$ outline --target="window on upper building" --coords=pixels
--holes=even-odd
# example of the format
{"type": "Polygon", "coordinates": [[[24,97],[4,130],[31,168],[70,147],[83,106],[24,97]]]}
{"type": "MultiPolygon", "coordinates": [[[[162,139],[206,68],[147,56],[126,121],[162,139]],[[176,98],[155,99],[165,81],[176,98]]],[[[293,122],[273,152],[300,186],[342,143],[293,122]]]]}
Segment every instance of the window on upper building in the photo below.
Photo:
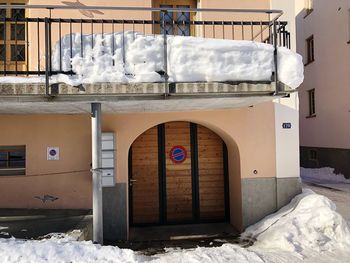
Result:
{"type": "Polygon", "coordinates": [[[305,0],[305,7],[306,13],[305,17],[309,15],[313,10],[314,6],[313,5],[313,0],[305,0]]]}
{"type": "Polygon", "coordinates": [[[350,8],[348,11],[348,29],[349,33],[348,31],[349,35],[348,38],[348,42],[346,43],[350,44],[350,8]]]}
{"type": "MultiPolygon", "coordinates": [[[[26,59],[26,23],[22,20],[26,17],[26,13],[25,9],[15,8],[10,9],[4,9],[0,10],[0,62],[4,70],[6,67],[6,70],[15,70],[20,68],[24,66],[26,59]]],[[[26,1],[16,0],[8,1],[4,0],[0,2],[1,5],[24,5],[26,1]]]]}
{"type": "MultiPolygon", "coordinates": [[[[159,18],[161,24],[160,29],[156,30],[156,33],[160,33],[162,34],[166,33],[170,35],[176,35],[189,36],[194,33],[194,27],[189,24],[193,21],[194,17],[194,13],[183,11],[177,12],[168,12],[166,13],[162,12],[159,14],[155,14],[155,19],[159,18]]],[[[155,0],[153,5],[154,7],[169,8],[196,8],[196,0],[155,0]]]]}
{"type": "Polygon", "coordinates": [[[309,116],[307,117],[312,117],[316,116],[315,93],[315,89],[312,89],[308,91],[309,103],[309,116]]]}
{"type": "Polygon", "coordinates": [[[25,150],[25,146],[0,146],[0,176],[20,175],[24,175],[25,173],[25,157],[26,155],[25,150]]]}
{"type": "Polygon", "coordinates": [[[311,36],[310,37],[306,39],[306,65],[314,61],[315,58],[314,53],[314,37],[313,35],[311,36]]]}

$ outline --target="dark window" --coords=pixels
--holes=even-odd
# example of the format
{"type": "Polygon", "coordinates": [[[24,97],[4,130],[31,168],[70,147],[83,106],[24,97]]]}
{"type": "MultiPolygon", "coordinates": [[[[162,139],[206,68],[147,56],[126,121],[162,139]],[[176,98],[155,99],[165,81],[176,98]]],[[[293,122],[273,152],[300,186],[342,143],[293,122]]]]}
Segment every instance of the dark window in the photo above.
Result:
{"type": "MultiPolygon", "coordinates": [[[[15,8],[11,9],[11,18],[16,18],[18,19],[25,18],[25,9],[18,9],[15,8]]],[[[22,5],[24,4],[17,3],[15,4],[13,5],[22,5]]]]}
{"type": "Polygon", "coordinates": [[[5,36],[5,25],[6,24],[2,23],[0,25],[0,40],[4,40],[5,36]]]}
{"type": "Polygon", "coordinates": [[[0,44],[0,61],[5,61],[6,59],[6,49],[4,44],[0,44]]]}
{"type": "MultiPolygon", "coordinates": [[[[5,18],[6,16],[6,9],[0,9],[0,18],[5,18]]],[[[0,5],[6,5],[6,3],[0,3],[0,5]]]]}
{"type": "Polygon", "coordinates": [[[25,24],[11,24],[11,40],[25,40],[25,24]],[[17,39],[16,37],[17,35],[17,39]]]}
{"type": "Polygon", "coordinates": [[[348,27],[349,31],[348,41],[349,40],[347,43],[350,44],[350,8],[348,11],[348,23],[349,29],[348,27]]]}
{"type": "MultiPolygon", "coordinates": [[[[179,35],[186,36],[190,36],[190,12],[178,12],[177,14],[178,30],[177,34],[179,35]]],[[[190,8],[190,6],[179,5],[177,8],[190,8]]]]}
{"type": "Polygon", "coordinates": [[[314,61],[314,37],[313,36],[309,37],[306,41],[307,60],[307,63],[305,64],[308,64],[314,61]]]}
{"type": "Polygon", "coordinates": [[[0,176],[13,175],[24,175],[25,173],[25,146],[0,146],[0,176]]]}
{"type": "MultiPolygon", "coordinates": [[[[177,35],[186,36],[190,36],[191,32],[190,31],[190,12],[161,12],[160,14],[161,28],[160,33],[163,34],[165,33],[171,35],[175,34],[177,35]]],[[[179,5],[175,6],[171,5],[160,5],[161,8],[190,8],[190,5],[179,5]]]]}
{"type": "Polygon", "coordinates": [[[317,161],[318,157],[317,159],[317,151],[315,150],[309,150],[309,160],[313,161],[317,161]]]}
{"type": "Polygon", "coordinates": [[[315,100],[315,89],[313,89],[308,91],[309,95],[309,116],[314,116],[316,115],[315,100]]]}
{"type": "Polygon", "coordinates": [[[11,60],[14,61],[25,61],[25,45],[21,45],[17,44],[19,45],[11,45],[11,60]]]}
{"type": "MultiPolygon", "coordinates": [[[[160,12],[160,18],[161,28],[160,33],[163,34],[165,33],[170,35],[173,34],[173,13],[171,12],[160,12]]],[[[170,5],[160,5],[161,8],[171,8],[174,6],[170,5]]]]}

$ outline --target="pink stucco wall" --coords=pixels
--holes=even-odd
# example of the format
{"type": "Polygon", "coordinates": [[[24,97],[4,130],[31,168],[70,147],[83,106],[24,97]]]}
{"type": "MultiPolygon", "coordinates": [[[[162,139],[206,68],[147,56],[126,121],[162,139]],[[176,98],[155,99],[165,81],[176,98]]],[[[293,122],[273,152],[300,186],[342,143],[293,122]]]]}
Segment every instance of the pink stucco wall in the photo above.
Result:
{"type": "Polygon", "coordinates": [[[297,16],[297,51],[304,56],[304,61],[306,61],[306,40],[309,36],[314,35],[315,55],[315,61],[305,67],[305,80],[300,89],[300,127],[301,145],[306,146],[336,148],[343,148],[350,149],[350,141],[349,137],[350,125],[350,91],[349,87],[350,83],[350,50],[349,13],[350,3],[346,0],[334,1],[320,0],[314,2],[314,10],[309,16],[305,17],[305,10],[301,10],[297,16]],[[307,118],[309,113],[308,90],[315,88],[316,102],[316,117],[312,118],[307,118]]]}
{"type": "MultiPolygon", "coordinates": [[[[91,160],[91,131],[89,115],[1,115],[0,145],[26,145],[26,176],[18,176],[0,177],[0,207],[35,208],[91,208],[91,176],[89,171],[91,160]],[[60,161],[48,161],[46,151],[49,146],[60,147],[60,161]],[[58,197],[57,201],[43,203],[34,197],[47,194],[58,197]]],[[[275,122],[274,103],[265,103],[254,107],[226,110],[189,112],[155,113],[104,114],[102,128],[104,132],[114,132],[116,136],[116,175],[117,183],[128,183],[128,152],[131,145],[138,136],[148,129],[158,124],[171,121],[186,121],[198,123],[209,128],[222,137],[228,147],[229,159],[231,220],[233,225],[241,227],[241,178],[276,177],[275,133],[274,128],[275,122]],[[259,172],[254,175],[254,169],[259,172]]]]}

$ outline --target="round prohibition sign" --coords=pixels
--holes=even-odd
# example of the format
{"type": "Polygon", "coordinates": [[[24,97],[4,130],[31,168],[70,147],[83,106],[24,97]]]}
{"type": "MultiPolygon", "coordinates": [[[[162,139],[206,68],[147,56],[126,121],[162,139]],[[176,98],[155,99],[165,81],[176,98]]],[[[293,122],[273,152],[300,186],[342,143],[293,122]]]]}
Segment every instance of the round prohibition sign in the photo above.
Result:
{"type": "Polygon", "coordinates": [[[49,152],[49,155],[54,157],[55,155],[56,157],[57,151],[55,149],[51,149],[49,152]]]}
{"type": "Polygon", "coordinates": [[[186,149],[182,146],[175,146],[171,148],[169,155],[170,159],[176,164],[180,164],[184,162],[187,158],[187,153],[186,149]]]}

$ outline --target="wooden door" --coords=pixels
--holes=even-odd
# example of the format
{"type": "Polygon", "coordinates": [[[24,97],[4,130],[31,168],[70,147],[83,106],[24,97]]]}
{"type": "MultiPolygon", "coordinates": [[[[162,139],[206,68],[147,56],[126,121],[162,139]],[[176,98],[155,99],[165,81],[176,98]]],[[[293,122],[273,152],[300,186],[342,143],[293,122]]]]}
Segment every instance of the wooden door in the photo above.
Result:
{"type": "Polygon", "coordinates": [[[148,130],[135,140],[131,148],[129,160],[130,164],[130,204],[131,224],[155,224],[196,223],[212,221],[221,221],[228,220],[228,182],[226,149],[224,143],[220,137],[210,130],[202,126],[187,122],[170,122],[148,130]]]}
{"type": "Polygon", "coordinates": [[[144,133],[136,139],[131,148],[130,159],[131,165],[129,166],[131,169],[130,177],[131,205],[131,216],[133,224],[154,224],[159,223],[159,191],[158,168],[158,142],[157,144],[158,137],[157,126],[144,133]]]}

